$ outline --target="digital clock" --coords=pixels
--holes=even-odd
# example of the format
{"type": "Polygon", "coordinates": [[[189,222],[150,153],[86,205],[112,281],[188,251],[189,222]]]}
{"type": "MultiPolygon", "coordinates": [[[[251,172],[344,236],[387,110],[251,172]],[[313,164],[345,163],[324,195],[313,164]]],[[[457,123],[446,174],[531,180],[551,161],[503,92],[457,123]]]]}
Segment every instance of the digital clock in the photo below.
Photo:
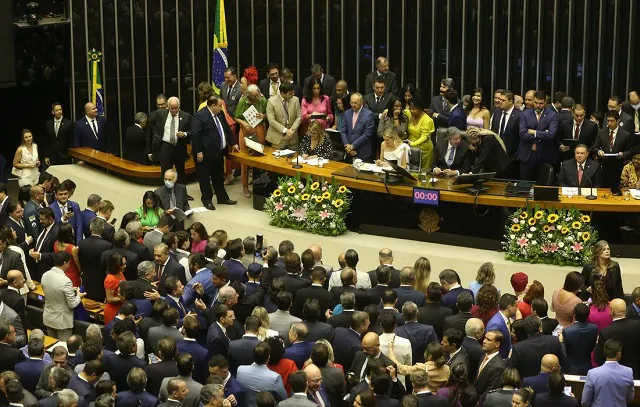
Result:
{"type": "Polygon", "coordinates": [[[439,190],[434,190],[419,188],[413,188],[413,201],[417,204],[438,206],[439,202],[439,190]]]}

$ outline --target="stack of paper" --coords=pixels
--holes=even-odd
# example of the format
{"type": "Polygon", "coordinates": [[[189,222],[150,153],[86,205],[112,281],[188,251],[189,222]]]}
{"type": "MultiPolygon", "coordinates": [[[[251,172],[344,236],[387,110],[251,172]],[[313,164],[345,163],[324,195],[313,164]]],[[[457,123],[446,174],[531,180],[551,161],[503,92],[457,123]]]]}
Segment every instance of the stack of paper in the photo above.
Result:
{"type": "Polygon", "coordinates": [[[360,171],[365,171],[377,173],[382,173],[384,172],[383,167],[381,167],[375,164],[369,163],[363,163],[359,168],[360,171]]]}
{"type": "Polygon", "coordinates": [[[282,150],[277,150],[273,152],[274,155],[279,156],[287,156],[292,155],[296,153],[296,151],[289,149],[286,149],[282,150]]]}
{"type": "MultiPolygon", "coordinates": [[[[299,158],[298,162],[312,166],[318,166],[319,158],[315,158],[307,159],[299,158]]],[[[325,159],[323,157],[323,165],[329,163],[330,161],[331,160],[325,159]]]]}

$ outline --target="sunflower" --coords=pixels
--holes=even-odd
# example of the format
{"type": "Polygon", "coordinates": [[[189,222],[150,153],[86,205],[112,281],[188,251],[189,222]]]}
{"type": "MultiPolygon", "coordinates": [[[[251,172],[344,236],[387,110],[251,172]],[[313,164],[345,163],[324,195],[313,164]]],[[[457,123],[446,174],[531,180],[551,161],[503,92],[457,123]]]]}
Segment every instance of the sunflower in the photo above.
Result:
{"type": "Polygon", "coordinates": [[[551,214],[547,217],[547,221],[550,223],[555,223],[559,218],[560,217],[556,214],[551,214]]]}
{"type": "Polygon", "coordinates": [[[523,211],[522,213],[521,211],[520,218],[523,219],[527,219],[528,217],[528,213],[523,211]]]}
{"type": "Polygon", "coordinates": [[[302,200],[305,201],[309,200],[310,198],[310,194],[303,194],[301,197],[302,200]]]}
{"type": "Polygon", "coordinates": [[[550,230],[550,226],[548,225],[544,225],[542,229],[543,229],[543,232],[548,233],[550,230]]]}
{"type": "Polygon", "coordinates": [[[282,194],[281,190],[277,189],[273,192],[273,196],[277,197],[282,195],[282,194]]]}
{"type": "Polygon", "coordinates": [[[536,220],[537,219],[542,219],[544,215],[543,211],[537,211],[534,216],[536,220]]]}
{"type": "Polygon", "coordinates": [[[519,232],[520,230],[521,229],[519,224],[515,224],[511,226],[511,231],[514,232],[519,232]]]}
{"type": "Polygon", "coordinates": [[[333,202],[334,207],[339,208],[344,204],[344,201],[342,199],[338,199],[334,201],[333,202]]]}
{"type": "Polygon", "coordinates": [[[327,191],[322,194],[322,198],[326,199],[330,199],[331,197],[331,193],[327,191]]]}
{"type": "Polygon", "coordinates": [[[348,190],[347,189],[346,187],[342,185],[342,186],[339,187],[338,190],[339,193],[344,193],[348,190]]]}
{"type": "Polygon", "coordinates": [[[529,218],[528,223],[531,227],[532,226],[536,224],[536,219],[532,217],[533,218],[529,218]]]}
{"type": "Polygon", "coordinates": [[[323,197],[321,196],[314,196],[314,198],[317,203],[321,203],[323,201],[323,197]]]}
{"type": "Polygon", "coordinates": [[[590,238],[590,233],[588,232],[584,232],[581,237],[582,237],[583,241],[587,242],[590,238]]]}
{"type": "Polygon", "coordinates": [[[317,190],[320,186],[319,182],[313,182],[310,188],[311,188],[312,192],[313,191],[317,190]]]}
{"type": "Polygon", "coordinates": [[[569,231],[570,230],[566,227],[564,227],[561,229],[561,233],[564,234],[568,233],[569,231]]]}
{"type": "Polygon", "coordinates": [[[590,217],[587,215],[582,215],[581,217],[581,221],[584,223],[589,223],[590,221],[590,217]]]}
{"type": "Polygon", "coordinates": [[[580,229],[582,225],[580,222],[576,221],[572,223],[572,228],[575,229],[580,229]]]}
{"type": "Polygon", "coordinates": [[[291,194],[295,193],[296,189],[294,186],[290,186],[287,191],[287,192],[291,194]]]}

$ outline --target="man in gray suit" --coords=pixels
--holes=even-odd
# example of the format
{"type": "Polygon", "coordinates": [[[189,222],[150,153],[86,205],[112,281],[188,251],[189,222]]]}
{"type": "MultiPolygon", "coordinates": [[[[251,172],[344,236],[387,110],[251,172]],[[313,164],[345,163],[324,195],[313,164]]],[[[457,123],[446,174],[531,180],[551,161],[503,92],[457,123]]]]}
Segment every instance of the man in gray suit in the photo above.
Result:
{"type": "Polygon", "coordinates": [[[179,316],[177,309],[173,308],[169,308],[162,313],[162,319],[163,325],[150,328],[147,335],[145,347],[157,354],[157,349],[158,341],[164,337],[168,336],[174,338],[177,342],[182,340],[183,336],[177,328],[179,316]]]}
{"type": "Polygon", "coordinates": [[[289,399],[282,401],[278,404],[281,407],[317,407],[317,404],[307,398],[307,391],[308,387],[307,382],[307,375],[304,370],[299,370],[289,374],[288,382],[291,387],[293,394],[289,399]]]}
{"type": "MultiPolygon", "coordinates": [[[[173,169],[170,169],[164,172],[164,186],[157,188],[154,192],[160,199],[166,215],[174,216],[173,209],[177,208],[185,212],[189,210],[190,206],[188,202],[188,198],[186,186],[177,182],[178,178],[177,172],[173,169]]],[[[177,222],[175,230],[183,230],[183,221],[177,222]]]]}
{"type": "Polygon", "coordinates": [[[290,314],[293,298],[292,294],[286,291],[280,291],[276,298],[276,304],[278,307],[278,311],[269,314],[270,328],[279,332],[279,335],[284,338],[288,338],[288,334],[292,324],[302,322],[302,320],[290,314]]]}
{"type": "MultiPolygon", "coordinates": [[[[188,393],[182,403],[182,407],[198,407],[200,402],[200,393],[203,386],[192,378],[195,363],[192,354],[184,353],[177,356],[177,366],[179,374],[177,378],[182,380],[185,382],[188,389],[188,393]]],[[[168,385],[169,381],[173,378],[168,377],[163,379],[160,387],[160,391],[157,399],[162,403],[166,402],[169,398],[168,385]]]]}
{"type": "Polygon", "coordinates": [[[159,404],[159,407],[179,407],[185,405],[184,402],[190,391],[185,381],[178,377],[176,378],[172,378],[168,381],[167,388],[168,394],[168,398],[166,402],[159,404]]]}
{"type": "Polygon", "coordinates": [[[224,73],[224,82],[221,83],[220,90],[220,96],[226,104],[227,110],[231,117],[235,117],[235,111],[239,101],[242,96],[242,91],[240,83],[237,79],[237,71],[235,67],[229,66],[224,73]]]}
{"type": "Polygon", "coordinates": [[[25,330],[23,326],[23,322],[18,314],[11,308],[0,299],[0,323],[8,324],[14,327],[16,335],[15,336],[15,340],[12,346],[19,348],[23,346],[27,343],[27,339],[25,330]]]}
{"type": "Polygon", "coordinates": [[[259,392],[266,391],[270,392],[276,396],[279,402],[287,398],[287,394],[284,388],[282,378],[279,374],[271,370],[267,366],[270,355],[270,347],[268,343],[262,342],[255,347],[254,352],[254,363],[247,366],[239,366],[237,374],[237,379],[245,390],[245,406],[256,406],[256,399],[259,392]]]}
{"type": "Polygon", "coordinates": [[[43,323],[47,327],[48,335],[56,338],[65,343],[72,334],[73,324],[73,313],[75,308],[80,304],[81,300],[85,293],[81,293],[74,288],[71,281],[65,274],[69,266],[71,255],[66,252],[59,252],[53,256],[54,267],[50,270],[44,273],[41,281],[45,297],[45,302],[43,316],[43,323]]]}

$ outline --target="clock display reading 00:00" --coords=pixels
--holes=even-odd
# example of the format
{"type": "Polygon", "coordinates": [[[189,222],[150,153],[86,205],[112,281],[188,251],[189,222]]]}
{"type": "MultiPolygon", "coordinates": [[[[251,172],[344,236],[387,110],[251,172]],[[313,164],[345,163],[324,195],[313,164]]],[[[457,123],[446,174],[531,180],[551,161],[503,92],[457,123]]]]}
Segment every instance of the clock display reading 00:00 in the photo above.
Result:
{"type": "Polygon", "coordinates": [[[433,205],[437,206],[439,203],[439,190],[434,190],[418,188],[413,188],[413,199],[414,203],[418,204],[427,205],[433,205]]]}

